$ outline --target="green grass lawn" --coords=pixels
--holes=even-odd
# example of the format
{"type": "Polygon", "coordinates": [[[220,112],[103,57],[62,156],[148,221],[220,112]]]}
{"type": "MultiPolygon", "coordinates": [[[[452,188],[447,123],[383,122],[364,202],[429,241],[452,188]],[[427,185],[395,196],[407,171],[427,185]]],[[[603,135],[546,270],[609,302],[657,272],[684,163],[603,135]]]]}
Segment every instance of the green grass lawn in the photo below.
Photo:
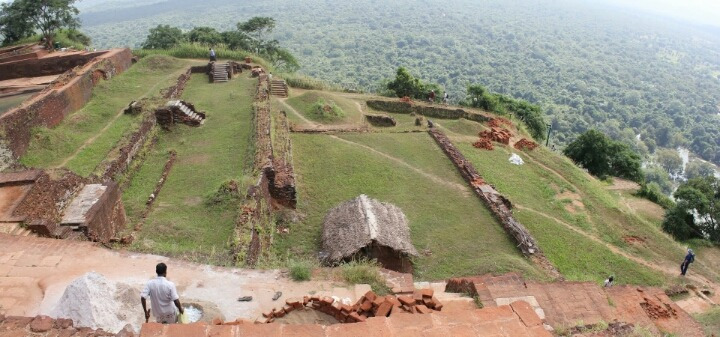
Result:
{"type": "Polygon", "coordinates": [[[363,117],[361,112],[353,100],[327,92],[313,91],[307,91],[291,98],[287,99],[287,103],[306,118],[312,121],[324,124],[355,124],[363,122],[363,117]],[[332,102],[340,108],[345,116],[338,118],[326,118],[318,114],[314,111],[313,107],[320,99],[328,103],[332,102]]]}
{"type": "Polygon", "coordinates": [[[515,213],[518,219],[529,228],[550,260],[568,279],[601,281],[609,275],[614,274],[619,283],[657,285],[674,280],[663,273],[646,267],[608,250],[604,245],[609,245],[662,266],[675,265],[671,262],[682,258],[682,248],[660,230],[655,223],[645,220],[623,208],[619,202],[620,196],[606,190],[606,184],[591,177],[575,166],[567,159],[541,148],[527,153],[496,144],[494,152],[474,148],[467,142],[459,142],[455,144],[475,166],[483,177],[516,205],[515,213]],[[567,228],[553,218],[558,219],[601,240],[603,244],[597,243],[567,228]],[[518,153],[525,161],[525,165],[519,166],[509,164],[510,153],[518,153]],[[630,244],[625,242],[624,238],[633,235],[646,239],[643,244],[630,244]],[[572,198],[582,202],[581,207],[571,207],[572,198]],[[546,216],[522,209],[522,206],[541,213],[546,216]],[[552,172],[558,172],[562,177],[552,172]]]}
{"type": "Polygon", "coordinates": [[[720,308],[714,308],[702,314],[695,315],[694,318],[703,325],[705,332],[709,336],[720,336],[720,308]]]}
{"type": "Polygon", "coordinates": [[[415,273],[418,279],[434,280],[457,276],[516,271],[535,279],[545,277],[529,260],[525,259],[479,199],[471,193],[450,162],[427,134],[386,134],[342,135],[342,139],[362,144],[349,143],[331,136],[292,134],[295,167],[299,195],[298,210],[305,216],[301,222],[291,225],[289,234],[277,237],[273,247],[278,255],[314,257],[321,246],[322,221],[328,210],[340,203],[364,193],[379,200],[397,205],[404,211],[410,223],[412,242],[422,255],[415,259],[415,273]],[[391,156],[402,159],[403,164],[362,146],[366,145],[391,156]],[[428,174],[436,178],[428,178],[428,174]]]}
{"type": "Polygon", "coordinates": [[[181,72],[189,67],[190,61],[175,59],[163,56],[154,56],[143,59],[125,72],[107,81],[100,82],[93,91],[91,100],[81,109],[67,116],[63,122],[52,129],[42,127],[34,129],[28,152],[20,159],[23,164],[30,167],[49,168],[62,164],[65,160],[72,157],[85,142],[87,146],[67,163],[68,168],[84,176],[89,175],[104,158],[122,136],[137,122],[138,116],[123,115],[116,117],[132,100],[137,100],[144,96],[159,96],[160,90],[173,84],[181,72]]]}
{"type": "MultiPolygon", "coordinates": [[[[205,75],[193,75],[183,95],[183,99],[195,105],[199,110],[207,112],[207,122],[200,127],[176,126],[169,132],[162,131],[157,143],[148,155],[148,159],[133,179],[123,198],[133,227],[144,209],[145,201],[159,178],[169,150],[177,150],[177,160],[150,214],[133,245],[132,249],[211,263],[226,264],[227,244],[232,236],[238,205],[232,202],[211,205],[207,199],[216,192],[223,182],[234,179],[243,184],[251,171],[253,146],[251,142],[252,122],[252,97],[255,81],[245,77],[236,78],[227,83],[209,84],[205,75]]],[[[241,192],[248,187],[241,185],[241,192]]]]}

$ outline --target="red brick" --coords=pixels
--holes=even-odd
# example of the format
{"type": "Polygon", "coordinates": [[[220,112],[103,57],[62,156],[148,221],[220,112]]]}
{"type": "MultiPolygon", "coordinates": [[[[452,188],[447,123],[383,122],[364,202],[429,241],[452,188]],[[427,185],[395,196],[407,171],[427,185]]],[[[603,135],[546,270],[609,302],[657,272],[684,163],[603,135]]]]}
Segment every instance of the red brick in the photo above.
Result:
{"type": "Polygon", "coordinates": [[[274,316],[274,313],[272,309],[271,311],[267,311],[262,313],[262,316],[266,318],[270,318],[274,316]]]}
{"type": "Polygon", "coordinates": [[[303,300],[296,298],[290,298],[286,300],[286,304],[294,308],[299,308],[303,306],[303,300]]]}
{"type": "Polygon", "coordinates": [[[419,291],[421,290],[415,290],[412,296],[415,302],[417,303],[422,302],[423,298],[422,293],[419,291]]]}
{"type": "Polygon", "coordinates": [[[307,305],[310,301],[310,296],[304,296],[303,299],[303,305],[307,305]]]}
{"type": "Polygon", "coordinates": [[[59,318],[55,320],[55,327],[59,329],[66,329],[73,326],[73,322],[71,319],[59,318]]]}
{"type": "Polygon", "coordinates": [[[385,303],[386,298],[383,296],[378,296],[374,301],[373,299],[372,305],[373,303],[373,307],[379,307],[384,301],[385,303]]]}
{"type": "Polygon", "coordinates": [[[348,305],[342,305],[341,307],[341,311],[345,313],[350,313],[348,312],[352,311],[352,307],[348,305]]]}
{"type": "Polygon", "coordinates": [[[423,297],[427,298],[431,298],[434,296],[434,292],[433,289],[421,289],[420,292],[423,297]]]}
{"type": "Polygon", "coordinates": [[[37,333],[46,332],[52,329],[54,324],[53,319],[47,316],[36,316],[30,324],[30,330],[37,333]]]}
{"type": "Polygon", "coordinates": [[[292,312],[295,308],[294,306],[286,305],[283,308],[283,310],[286,314],[292,312]]]}
{"type": "Polygon", "coordinates": [[[140,337],[159,337],[164,335],[165,329],[167,326],[160,323],[146,323],[142,325],[140,333],[140,337]]]}
{"type": "Polygon", "coordinates": [[[310,297],[310,301],[320,301],[320,296],[318,295],[313,295],[310,297]]]}
{"type": "Polygon", "coordinates": [[[328,296],[321,298],[321,302],[327,305],[333,304],[334,300],[332,297],[326,297],[328,296]]]}
{"type": "MultiPolygon", "coordinates": [[[[325,335],[324,327],[320,325],[312,324],[296,324],[291,325],[285,325],[282,329],[282,337],[316,337],[325,335]]],[[[261,337],[266,337],[265,335],[261,337]]]]}
{"type": "Polygon", "coordinates": [[[33,319],[32,317],[9,316],[8,315],[3,323],[3,327],[7,330],[14,330],[26,327],[33,319]]]}
{"type": "Polygon", "coordinates": [[[373,291],[369,291],[363,296],[371,302],[375,300],[377,297],[377,296],[373,291]]]}
{"type": "Polygon", "coordinates": [[[385,317],[389,315],[391,310],[392,310],[393,304],[388,301],[381,303],[380,305],[375,313],[375,316],[380,317],[385,317]]]}
{"type": "Polygon", "coordinates": [[[387,296],[386,297],[386,301],[387,301],[396,306],[399,306],[403,304],[394,296],[389,296],[391,295],[387,296]]]}
{"type": "Polygon", "coordinates": [[[428,308],[424,305],[416,305],[415,308],[417,312],[423,314],[427,314],[432,313],[432,310],[428,308]]]}
{"type": "Polygon", "coordinates": [[[180,337],[203,337],[207,336],[207,332],[208,325],[203,322],[195,322],[197,323],[185,324],[171,324],[167,325],[167,330],[165,336],[180,337]]]}
{"type": "Polygon", "coordinates": [[[414,298],[413,298],[409,296],[399,296],[398,299],[402,304],[408,306],[414,304],[415,302],[414,298]]]}
{"type": "Polygon", "coordinates": [[[275,323],[269,324],[249,324],[238,326],[238,337],[255,337],[259,336],[266,337],[280,337],[282,334],[282,329],[283,325],[275,323]]]}
{"type": "Polygon", "coordinates": [[[352,312],[351,314],[350,312],[349,318],[356,322],[363,322],[367,319],[366,318],[360,315],[356,312],[352,312]]]}
{"type": "Polygon", "coordinates": [[[284,317],[286,313],[285,312],[284,310],[280,309],[275,312],[274,316],[278,318],[284,317]]]}
{"type": "Polygon", "coordinates": [[[236,327],[231,325],[216,325],[208,327],[207,337],[234,337],[236,333],[236,327]]]}
{"type": "Polygon", "coordinates": [[[360,308],[363,311],[369,311],[372,307],[372,302],[368,299],[367,299],[361,303],[360,308]]]}
{"type": "Polygon", "coordinates": [[[523,301],[516,301],[511,303],[511,307],[525,325],[529,327],[538,326],[542,326],[542,321],[537,315],[534,310],[527,302],[523,301]]]}

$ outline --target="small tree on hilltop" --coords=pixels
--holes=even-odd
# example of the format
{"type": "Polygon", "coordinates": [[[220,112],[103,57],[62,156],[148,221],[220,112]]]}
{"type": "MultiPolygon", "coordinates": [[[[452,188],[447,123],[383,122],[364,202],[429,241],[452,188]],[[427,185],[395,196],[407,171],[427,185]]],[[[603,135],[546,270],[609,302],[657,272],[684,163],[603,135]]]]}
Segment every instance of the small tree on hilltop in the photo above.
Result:
{"type": "Polygon", "coordinates": [[[223,37],[220,32],[213,28],[209,27],[196,27],[189,31],[186,35],[188,41],[195,43],[199,43],[209,45],[213,45],[218,44],[223,42],[223,37]]]}
{"type": "Polygon", "coordinates": [[[79,24],[77,17],[79,11],[73,4],[78,0],[16,0],[11,4],[2,6],[2,16],[7,18],[10,23],[20,25],[16,28],[10,28],[13,40],[28,34],[27,28],[31,26],[31,31],[35,29],[39,29],[49,50],[53,47],[53,41],[58,30],[62,28],[68,28],[72,30],[78,28],[79,24]]]}
{"type": "Polygon", "coordinates": [[[275,19],[268,17],[253,17],[247,21],[238,23],[237,27],[239,31],[248,34],[253,39],[254,45],[258,52],[259,52],[264,48],[267,43],[266,36],[270,34],[275,28],[275,19]]]}
{"type": "Polygon", "coordinates": [[[146,39],[146,41],[142,44],[142,48],[147,49],[168,49],[177,45],[183,41],[184,37],[182,31],[178,28],[167,25],[158,25],[157,27],[150,29],[149,34],[146,39]]]}
{"type": "Polygon", "coordinates": [[[397,70],[395,79],[387,84],[387,89],[391,90],[398,97],[404,97],[406,96],[418,99],[425,99],[426,91],[425,85],[418,79],[412,76],[407,69],[403,67],[399,67],[397,70]]]}

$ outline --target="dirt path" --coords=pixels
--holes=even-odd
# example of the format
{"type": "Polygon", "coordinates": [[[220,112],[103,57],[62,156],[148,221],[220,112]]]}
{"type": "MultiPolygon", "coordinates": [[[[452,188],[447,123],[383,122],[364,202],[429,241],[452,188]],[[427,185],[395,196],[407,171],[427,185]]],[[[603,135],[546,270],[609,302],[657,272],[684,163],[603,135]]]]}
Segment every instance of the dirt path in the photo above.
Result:
{"type": "Polygon", "coordinates": [[[393,161],[412,170],[413,171],[437,183],[453,188],[457,190],[462,191],[464,196],[470,196],[471,194],[467,187],[463,184],[455,183],[426,172],[402,160],[363,144],[358,143],[347,140],[334,135],[330,135],[329,137],[343,142],[349,144],[360,147],[379,155],[385,158],[393,161]]]}
{"type": "MultiPolygon", "coordinates": [[[[54,168],[60,168],[64,167],[72,160],[81,152],[90,145],[108,130],[124,113],[124,107],[98,132],[93,136],[85,141],[72,155],[68,157],[61,163],[55,166],[54,168]]],[[[139,100],[146,97],[155,91],[158,90],[158,86],[165,83],[170,78],[178,76],[188,70],[184,67],[183,69],[173,73],[167,76],[158,82],[141,96],[136,100],[139,100]]]]}
{"type": "Polygon", "coordinates": [[[311,127],[317,127],[321,125],[311,121],[305,117],[301,114],[285,101],[287,99],[277,99],[277,101],[281,103],[288,110],[299,118],[305,123],[311,125],[311,127]]]}

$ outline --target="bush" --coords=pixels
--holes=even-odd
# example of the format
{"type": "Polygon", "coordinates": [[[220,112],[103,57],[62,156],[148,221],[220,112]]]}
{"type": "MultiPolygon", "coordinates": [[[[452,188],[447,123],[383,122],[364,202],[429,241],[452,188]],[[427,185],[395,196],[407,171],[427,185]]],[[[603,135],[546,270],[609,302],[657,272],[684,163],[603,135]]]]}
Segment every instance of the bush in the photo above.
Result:
{"type": "Polygon", "coordinates": [[[675,203],[667,196],[663,193],[662,189],[658,183],[654,182],[646,183],[641,185],[641,189],[636,193],[636,196],[642,197],[647,199],[659,205],[665,209],[669,209],[674,207],[675,203]]]}
{"type": "Polygon", "coordinates": [[[361,260],[355,260],[341,265],[342,277],[347,283],[354,284],[369,284],[374,292],[381,296],[390,293],[390,289],[386,286],[385,279],[379,274],[379,265],[376,260],[368,260],[365,259],[361,260]]]}
{"type": "Polygon", "coordinates": [[[641,158],[636,154],[630,150],[628,146],[622,143],[614,141],[601,132],[594,130],[588,130],[567,146],[563,153],[577,164],[588,170],[591,174],[602,179],[612,175],[632,180],[637,182],[642,180],[641,163],[641,158]]]}
{"type": "Polygon", "coordinates": [[[340,107],[338,107],[333,101],[327,102],[324,99],[320,98],[313,105],[311,111],[313,114],[323,119],[335,119],[340,118],[345,116],[345,114],[340,107]]]}
{"type": "Polygon", "coordinates": [[[299,261],[291,260],[289,263],[289,270],[291,279],[297,282],[303,281],[307,281],[311,279],[312,268],[312,264],[307,261],[299,261]]]}

